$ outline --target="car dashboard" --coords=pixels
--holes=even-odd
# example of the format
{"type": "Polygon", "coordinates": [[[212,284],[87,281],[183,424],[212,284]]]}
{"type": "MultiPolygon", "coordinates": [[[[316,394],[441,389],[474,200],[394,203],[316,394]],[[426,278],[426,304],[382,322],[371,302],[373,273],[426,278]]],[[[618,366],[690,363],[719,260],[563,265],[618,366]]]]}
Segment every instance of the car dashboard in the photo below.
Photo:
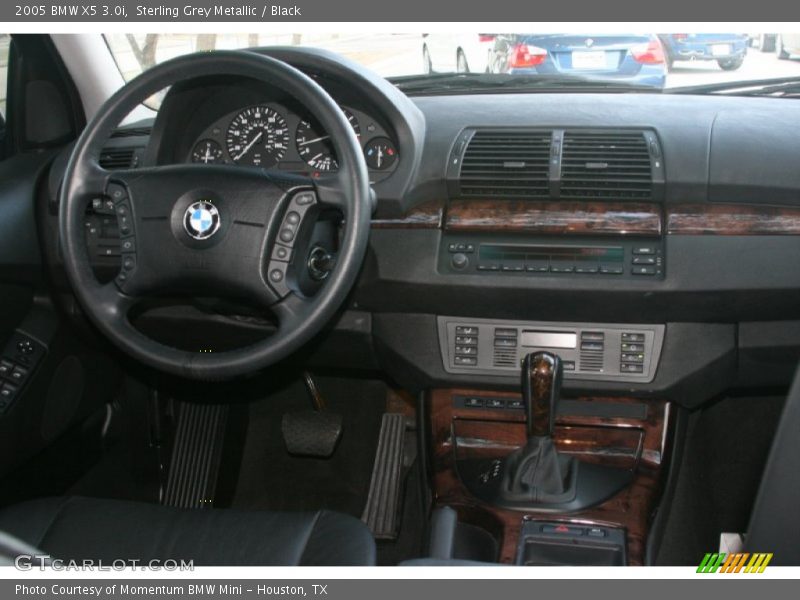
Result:
{"type": "MultiPolygon", "coordinates": [[[[570,340],[557,348],[566,358],[565,387],[575,393],[606,391],[665,397],[692,407],[739,379],[749,384],[784,384],[800,352],[800,272],[791,258],[800,251],[800,176],[793,165],[800,152],[800,107],[786,100],[654,93],[538,93],[405,95],[385,80],[336,55],[304,49],[266,50],[315,78],[340,104],[364,151],[377,201],[367,260],[339,324],[348,342],[345,350],[335,341],[318,345],[317,357],[322,365],[381,369],[411,390],[446,385],[516,386],[518,360],[527,351],[549,347],[541,340],[570,340]]],[[[250,168],[315,176],[336,168],[336,157],[310,114],[280,90],[233,78],[188,81],[169,90],[154,122],[121,128],[110,141],[104,155],[109,168],[122,156],[122,165],[227,162],[250,168]]],[[[99,205],[87,219],[90,242],[99,270],[118,268],[112,218],[99,205]]],[[[56,167],[51,178],[51,204],[60,172],[56,167]]]]}

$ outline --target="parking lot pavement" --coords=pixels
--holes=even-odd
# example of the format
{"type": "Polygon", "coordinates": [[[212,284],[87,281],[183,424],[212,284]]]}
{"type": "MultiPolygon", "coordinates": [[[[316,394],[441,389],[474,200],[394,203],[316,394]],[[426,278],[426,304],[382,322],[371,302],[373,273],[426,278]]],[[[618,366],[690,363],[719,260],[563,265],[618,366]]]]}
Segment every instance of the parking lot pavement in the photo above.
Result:
{"type": "Polygon", "coordinates": [[[716,83],[720,82],[763,79],[786,77],[800,77],[800,60],[779,60],[774,52],[766,53],[761,52],[757,49],[749,48],[743,64],[737,71],[723,71],[714,61],[686,61],[676,62],[667,77],[666,87],[678,87],[716,83]]]}

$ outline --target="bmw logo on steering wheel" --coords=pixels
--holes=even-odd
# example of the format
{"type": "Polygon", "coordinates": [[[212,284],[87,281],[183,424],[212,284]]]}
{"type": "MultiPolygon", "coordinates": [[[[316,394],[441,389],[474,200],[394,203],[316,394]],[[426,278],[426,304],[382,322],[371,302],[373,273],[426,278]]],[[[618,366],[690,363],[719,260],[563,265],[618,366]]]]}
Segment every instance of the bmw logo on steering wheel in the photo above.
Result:
{"type": "Polygon", "coordinates": [[[217,232],[220,226],[220,217],[218,209],[208,200],[201,200],[190,205],[187,209],[184,216],[184,228],[189,236],[197,240],[204,240],[209,238],[217,232]]]}

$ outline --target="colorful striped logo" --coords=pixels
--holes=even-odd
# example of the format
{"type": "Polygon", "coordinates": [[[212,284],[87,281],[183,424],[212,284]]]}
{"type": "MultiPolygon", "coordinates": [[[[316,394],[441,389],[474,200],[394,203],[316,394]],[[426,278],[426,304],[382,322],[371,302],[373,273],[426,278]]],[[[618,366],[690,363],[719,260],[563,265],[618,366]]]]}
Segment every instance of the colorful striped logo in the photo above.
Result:
{"type": "Polygon", "coordinates": [[[707,553],[704,557],[697,569],[697,573],[763,573],[773,556],[773,553],[736,553],[732,554],[718,553],[707,553]]]}

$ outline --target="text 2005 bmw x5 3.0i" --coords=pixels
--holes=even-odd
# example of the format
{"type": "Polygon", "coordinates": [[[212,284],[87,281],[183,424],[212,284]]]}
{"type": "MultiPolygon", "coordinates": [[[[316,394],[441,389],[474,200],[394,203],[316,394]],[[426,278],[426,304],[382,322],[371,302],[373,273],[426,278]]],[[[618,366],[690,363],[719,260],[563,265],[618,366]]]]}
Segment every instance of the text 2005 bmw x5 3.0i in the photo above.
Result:
{"type": "Polygon", "coordinates": [[[755,34],[714,41],[709,56],[743,62],[734,70],[688,59],[676,49],[698,40],[660,35],[492,34],[463,35],[18,35],[0,37],[0,55],[8,76],[0,167],[0,548],[7,562],[22,554],[64,561],[173,560],[205,565],[509,564],[514,565],[697,565],[721,547],[759,557],[762,565],[798,565],[800,383],[793,383],[800,353],[800,103],[800,63],[748,47],[755,34]]]}

